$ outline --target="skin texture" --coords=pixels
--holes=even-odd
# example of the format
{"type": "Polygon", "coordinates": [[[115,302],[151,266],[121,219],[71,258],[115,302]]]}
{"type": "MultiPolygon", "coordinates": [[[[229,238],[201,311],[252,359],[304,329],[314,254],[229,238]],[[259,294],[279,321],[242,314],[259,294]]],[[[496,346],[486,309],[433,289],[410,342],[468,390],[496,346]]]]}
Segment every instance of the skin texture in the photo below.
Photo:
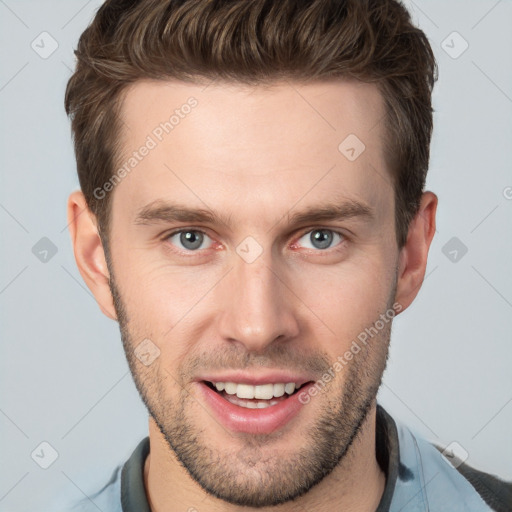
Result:
{"type": "Polygon", "coordinates": [[[386,481],[375,459],[375,398],[387,360],[391,321],[383,327],[287,425],[267,435],[235,433],[218,422],[198,392],[197,378],[209,372],[241,369],[256,376],[266,369],[287,369],[319,379],[363,332],[396,304],[403,312],[416,296],[424,277],[428,251],[435,229],[436,195],[424,192],[419,211],[410,226],[407,243],[400,251],[396,244],[393,189],[383,150],[384,103],[375,85],[336,80],[304,85],[284,82],[268,87],[216,83],[209,86],[176,82],[137,82],[127,92],[123,102],[122,165],[173,112],[193,97],[197,103],[113,190],[110,240],[111,260],[108,265],[94,218],[79,191],[70,195],[67,208],[77,266],[104,314],[119,322],[124,348],[137,387],[149,411],[150,454],[145,465],[146,490],[152,511],[205,510],[211,511],[266,510],[376,510],[386,481]],[[210,211],[222,216],[222,221],[136,220],[140,211],[157,201],[210,211]],[[310,208],[351,203],[366,206],[368,214],[290,224],[293,215],[310,208]],[[351,162],[337,147],[349,134],[355,134],[366,145],[363,153],[351,162]],[[151,365],[143,365],[133,350],[146,338],[161,352],[151,365]],[[259,256],[249,263],[237,251],[249,238],[259,256]],[[180,228],[199,244],[192,248],[180,234],[169,236],[180,228]],[[310,236],[324,234],[328,244],[321,246],[310,236]]]}

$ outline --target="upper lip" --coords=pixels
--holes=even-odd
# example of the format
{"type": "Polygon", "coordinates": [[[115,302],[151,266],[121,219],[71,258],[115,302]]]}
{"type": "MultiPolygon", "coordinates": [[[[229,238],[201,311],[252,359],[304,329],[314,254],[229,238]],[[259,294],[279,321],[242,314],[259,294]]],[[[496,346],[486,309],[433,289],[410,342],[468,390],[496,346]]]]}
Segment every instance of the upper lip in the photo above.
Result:
{"type": "Polygon", "coordinates": [[[213,374],[204,375],[196,379],[196,381],[206,381],[214,383],[223,382],[233,382],[239,384],[260,385],[272,383],[295,383],[298,387],[310,381],[314,381],[315,379],[303,374],[295,374],[285,371],[278,371],[256,374],[250,374],[246,372],[237,371],[239,372],[232,372],[215,375],[213,374]]]}

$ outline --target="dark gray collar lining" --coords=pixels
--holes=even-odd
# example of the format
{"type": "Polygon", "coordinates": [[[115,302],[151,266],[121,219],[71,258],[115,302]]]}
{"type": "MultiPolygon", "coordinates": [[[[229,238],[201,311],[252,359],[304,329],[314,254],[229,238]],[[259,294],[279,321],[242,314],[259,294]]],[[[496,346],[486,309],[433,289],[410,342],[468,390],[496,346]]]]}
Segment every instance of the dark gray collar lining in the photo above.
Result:
{"type": "Polygon", "coordinates": [[[123,467],[121,478],[121,502],[123,512],[151,512],[147,499],[144,482],[144,466],[146,458],[150,450],[149,436],[141,441],[123,467]]]}
{"type": "Polygon", "coordinates": [[[378,506],[376,512],[388,512],[390,508],[398,476],[400,459],[398,435],[396,424],[391,416],[381,406],[377,404],[376,435],[376,456],[379,463],[386,476],[386,482],[384,491],[378,506]]]}

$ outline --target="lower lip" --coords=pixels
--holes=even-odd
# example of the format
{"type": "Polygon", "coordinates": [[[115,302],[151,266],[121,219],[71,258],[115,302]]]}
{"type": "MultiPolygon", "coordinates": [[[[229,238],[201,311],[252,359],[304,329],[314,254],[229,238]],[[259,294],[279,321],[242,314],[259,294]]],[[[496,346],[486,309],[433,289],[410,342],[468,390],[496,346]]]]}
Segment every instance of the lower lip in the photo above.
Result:
{"type": "Polygon", "coordinates": [[[304,405],[300,402],[299,397],[303,392],[307,392],[309,388],[315,384],[312,382],[308,383],[297,392],[275,405],[267,407],[263,409],[251,409],[233,404],[214,391],[203,382],[198,382],[199,388],[208,406],[223,425],[232,431],[256,434],[269,434],[284,426],[296,416],[304,405]]]}

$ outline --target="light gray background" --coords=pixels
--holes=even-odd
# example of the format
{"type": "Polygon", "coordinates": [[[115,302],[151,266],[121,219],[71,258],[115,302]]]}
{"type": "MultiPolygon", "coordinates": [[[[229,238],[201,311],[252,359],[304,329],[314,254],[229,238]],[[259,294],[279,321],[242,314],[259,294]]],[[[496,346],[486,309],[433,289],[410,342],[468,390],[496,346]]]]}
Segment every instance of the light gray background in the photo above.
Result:
{"type": "MultiPolygon", "coordinates": [[[[147,432],[147,415],[129,375],[116,323],[103,316],[76,269],[66,225],[66,198],[78,185],[68,123],[63,108],[64,88],[74,62],[72,50],[101,1],[95,0],[28,1],[0,0],[1,47],[0,100],[2,115],[0,222],[3,242],[0,288],[2,355],[0,359],[0,408],[1,446],[0,511],[48,511],[55,496],[77,498],[94,491],[107,480],[115,466],[124,461],[147,432]],[[45,440],[58,452],[58,459],[47,469],[42,469],[30,455],[45,440]],[[48,237],[59,251],[45,262],[38,260],[31,249],[42,237],[48,237]],[[58,49],[45,60],[31,48],[32,40],[49,51],[51,41],[40,33],[46,31],[58,42],[58,49]]],[[[407,2],[414,19],[428,35],[438,60],[440,75],[434,94],[435,122],[428,187],[439,195],[438,223],[424,285],[412,307],[394,322],[390,362],[380,396],[381,403],[424,436],[444,446],[456,440],[469,454],[469,464],[512,479],[512,371],[512,271],[512,45],[512,1],[418,0],[407,2]],[[442,250],[454,236],[469,250],[454,263],[442,250]],[[453,31],[458,32],[470,46],[456,59],[444,52],[459,53],[464,43],[453,31]]],[[[44,447],[34,459],[49,462],[50,450],[44,447]]]]}

